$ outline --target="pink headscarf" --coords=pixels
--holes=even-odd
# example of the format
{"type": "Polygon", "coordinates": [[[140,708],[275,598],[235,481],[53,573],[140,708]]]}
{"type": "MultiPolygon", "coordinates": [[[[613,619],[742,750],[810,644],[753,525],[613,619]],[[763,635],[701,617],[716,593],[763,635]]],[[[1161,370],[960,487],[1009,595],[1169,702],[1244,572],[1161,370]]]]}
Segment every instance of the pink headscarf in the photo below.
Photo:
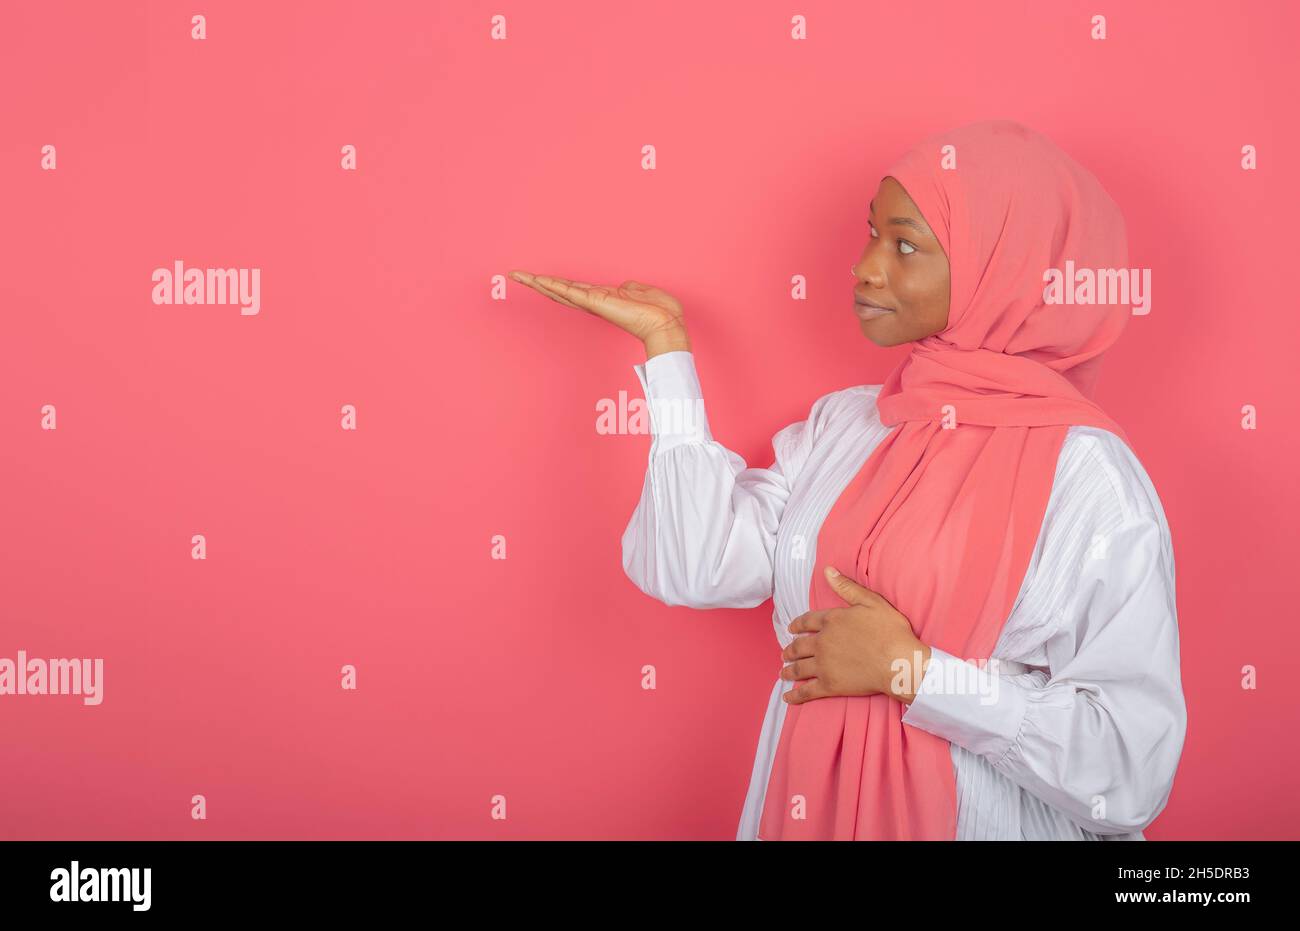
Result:
{"type": "MultiPolygon", "coordinates": [[[[908,618],[919,640],[963,659],[988,659],[1016,600],[1043,521],[1061,447],[1070,424],[1105,428],[1128,441],[1122,429],[1089,399],[1102,353],[1119,337],[1131,313],[1131,304],[1045,303],[1046,269],[1127,269],[1127,240],[1122,214],[1096,178],[1042,135],[1011,121],[974,123],[927,139],[888,170],[915,202],[948,256],[952,283],[947,329],[920,340],[887,378],[876,401],[881,421],[893,427],[836,501],[818,535],[809,610],[845,607],[820,570],[829,564],[880,594],[908,618]],[[943,167],[946,152],[956,167],[943,167]]],[[[787,707],[758,832],[761,839],[954,839],[956,830],[956,788],[949,741],[901,722],[907,706],[886,694],[818,699],[787,707]]]]}

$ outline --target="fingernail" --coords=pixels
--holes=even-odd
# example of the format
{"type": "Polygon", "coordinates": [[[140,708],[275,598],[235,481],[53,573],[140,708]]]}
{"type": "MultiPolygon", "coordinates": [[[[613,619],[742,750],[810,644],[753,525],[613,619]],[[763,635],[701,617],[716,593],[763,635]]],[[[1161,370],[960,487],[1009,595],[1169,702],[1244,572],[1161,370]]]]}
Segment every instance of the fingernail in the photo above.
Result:
{"type": "Polygon", "coordinates": [[[833,579],[838,578],[840,574],[837,569],[832,566],[826,566],[825,572],[828,577],[833,579]]]}

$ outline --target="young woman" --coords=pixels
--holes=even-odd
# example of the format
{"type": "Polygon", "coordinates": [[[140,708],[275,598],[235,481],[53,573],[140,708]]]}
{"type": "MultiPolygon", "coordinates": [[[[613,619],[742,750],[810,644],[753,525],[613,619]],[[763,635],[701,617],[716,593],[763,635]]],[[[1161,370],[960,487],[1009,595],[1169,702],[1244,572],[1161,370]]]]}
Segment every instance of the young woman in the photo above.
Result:
{"type": "Polygon", "coordinates": [[[882,180],[872,203],[870,240],[855,267],[854,310],[863,334],[882,347],[912,342],[912,350],[881,384],[849,387],[818,398],[806,419],[776,433],[772,466],[753,469],[710,434],[680,304],[663,290],[631,280],[616,288],[515,271],[511,276],[561,303],[598,315],[643,340],[648,360],[635,368],[646,395],[654,434],[642,496],[623,537],[623,566],[640,589],[669,605],[748,608],[773,596],[775,629],[785,665],[770,696],[737,839],[1137,839],[1167,804],[1185,736],[1172,545],[1161,502],[1122,430],[1090,399],[1102,353],[1117,339],[1131,314],[1126,233],[1121,213],[1097,180],[1045,137],[1011,121],[986,121],[932,137],[901,158],[882,180]],[[699,405],[699,418],[669,418],[684,405],[699,405]]]}

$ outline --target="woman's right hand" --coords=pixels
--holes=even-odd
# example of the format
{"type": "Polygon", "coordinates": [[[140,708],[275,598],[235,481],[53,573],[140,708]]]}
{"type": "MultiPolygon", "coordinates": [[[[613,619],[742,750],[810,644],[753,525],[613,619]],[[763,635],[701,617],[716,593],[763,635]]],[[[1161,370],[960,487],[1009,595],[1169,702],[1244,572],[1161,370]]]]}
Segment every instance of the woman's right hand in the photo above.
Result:
{"type": "Polygon", "coordinates": [[[648,358],[669,351],[690,349],[681,304],[671,295],[659,288],[629,279],[616,287],[595,285],[547,275],[535,275],[519,270],[510,271],[511,278],[562,304],[589,312],[604,319],[641,340],[645,346],[648,358]]]}

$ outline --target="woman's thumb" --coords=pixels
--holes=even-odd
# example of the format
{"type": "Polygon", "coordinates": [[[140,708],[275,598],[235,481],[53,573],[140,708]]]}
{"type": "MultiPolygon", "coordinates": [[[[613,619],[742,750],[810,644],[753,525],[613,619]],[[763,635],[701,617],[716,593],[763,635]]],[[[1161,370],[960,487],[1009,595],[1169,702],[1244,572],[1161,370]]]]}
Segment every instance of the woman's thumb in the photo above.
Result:
{"type": "Polygon", "coordinates": [[[825,569],[825,575],[831,587],[847,602],[851,604],[865,604],[869,602],[871,594],[870,590],[859,584],[848,576],[841,573],[834,567],[827,565],[825,569]]]}

